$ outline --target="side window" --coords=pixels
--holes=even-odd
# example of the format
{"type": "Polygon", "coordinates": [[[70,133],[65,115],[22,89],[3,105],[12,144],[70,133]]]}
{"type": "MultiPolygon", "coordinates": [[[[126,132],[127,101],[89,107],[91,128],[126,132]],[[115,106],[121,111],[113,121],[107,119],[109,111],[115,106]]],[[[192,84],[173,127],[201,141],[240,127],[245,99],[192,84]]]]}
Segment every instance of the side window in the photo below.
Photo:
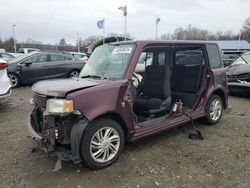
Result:
{"type": "Polygon", "coordinates": [[[80,54],[74,54],[74,56],[73,54],[74,58],[78,60],[82,58],[84,56],[80,54]]]}
{"type": "Polygon", "coordinates": [[[206,45],[209,61],[211,69],[213,69],[221,67],[221,63],[219,51],[217,46],[213,44],[208,44],[206,45]]]}
{"type": "Polygon", "coordinates": [[[24,63],[36,63],[47,62],[48,60],[47,55],[45,54],[43,55],[37,55],[33,56],[30,58],[24,61],[24,63]]]}
{"type": "Polygon", "coordinates": [[[158,55],[158,64],[160,65],[164,65],[166,60],[165,61],[166,55],[166,53],[164,52],[160,52],[158,55]]]}
{"type": "Polygon", "coordinates": [[[65,56],[59,55],[51,55],[51,61],[64,61],[65,60],[64,57],[65,56]]]}
{"type": "Polygon", "coordinates": [[[152,65],[153,59],[153,52],[142,52],[140,56],[136,66],[136,70],[134,71],[139,72],[144,72],[146,67],[147,66],[152,65]]]}
{"type": "Polygon", "coordinates": [[[64,59],[67,60],[73,60],[73,58],[65,56],[64,59]]]}
{"type": "Polygon", "coordinates": [[[191,49],[182,49],[175,52],[175,64],[186,65],[202,65],[203,63],[203,56],[204,58],[203,52],[201,48],[196,48],[198,49],[189,48],[191,49]]]}

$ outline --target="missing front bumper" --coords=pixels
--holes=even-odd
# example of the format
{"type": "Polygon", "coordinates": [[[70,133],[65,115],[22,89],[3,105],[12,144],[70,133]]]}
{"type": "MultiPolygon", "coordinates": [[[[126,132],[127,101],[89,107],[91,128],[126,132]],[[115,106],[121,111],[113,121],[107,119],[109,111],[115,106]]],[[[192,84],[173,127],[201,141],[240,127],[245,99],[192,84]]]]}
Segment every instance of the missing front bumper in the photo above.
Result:
{"type": "MultiPolygon", "coordinates": [[[[55,136],[55,132],[58,128],[55,127],[55,117],[51,116],[51,117],[42,118],[47,120],[44,122],[48,128],[48,129],[39,133],[35,130],[36,125],[34,125],[34,120],[32,116],[34,116],[34,113],[31,113],[28,119],[27,126],[28,131],[30,135],[37,143],[40,146],[47,152],[54,156],[58,156],[61,160],[67,160],[65,161],[71,160],[76,164],[81,163],[82,159],[79,152],[80,144],[82,135],[89,122],[88,120],[84,118],[76,120],[75,121],[70,130],[70,140],[68,144],[69,147],[64,147],[64,145],[58,143],[55,136]]],[[[65,132],[62,130],[60,130],[61,134],[65,132]]]]}

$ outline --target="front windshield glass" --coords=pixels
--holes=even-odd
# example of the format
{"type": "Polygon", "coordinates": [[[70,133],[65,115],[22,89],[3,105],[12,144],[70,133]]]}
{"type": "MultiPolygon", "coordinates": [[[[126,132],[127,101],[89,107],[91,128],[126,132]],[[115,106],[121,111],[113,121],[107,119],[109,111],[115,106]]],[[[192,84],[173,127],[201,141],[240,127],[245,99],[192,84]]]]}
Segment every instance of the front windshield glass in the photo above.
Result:
{"type": "Polygon", "coordinates": [[[88,62],[84,67],[81,72],[80,74],[80,78],[87,77],[118,80],[123,78],[128,66],[129,62],[134,51],[135,45],[136,44],[105,44],[101,46],[100,46],[95,49],[88,62]]]}
{"type": "Polygon", "coordinates": [[[233,65],[237,65],[250,64],[250,54],[244,54],[242,55],[235,60],[232,64],[233,65]]]}
{"type": "Polygon", "coordinates": [[[22,54],[24,55],[20,55],[13,59],[8,62],[10,63],[15,63],[20,61],[30,56],[30,54],[22,54]]]}

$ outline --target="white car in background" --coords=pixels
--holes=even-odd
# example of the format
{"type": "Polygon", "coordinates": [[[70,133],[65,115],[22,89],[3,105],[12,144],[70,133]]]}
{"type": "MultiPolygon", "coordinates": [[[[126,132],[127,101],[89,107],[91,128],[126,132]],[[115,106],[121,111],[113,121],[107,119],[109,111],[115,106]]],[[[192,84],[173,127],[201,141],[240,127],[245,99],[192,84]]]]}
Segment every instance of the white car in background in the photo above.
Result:
{"type": "Polygon", "coordinates": [[[6,61],[2,60],[0,60],[0,99],[4,98],[8,96],[10,96],[11,92],[11,83],[7,74],[7,69],[8,65],[6,61]]]}

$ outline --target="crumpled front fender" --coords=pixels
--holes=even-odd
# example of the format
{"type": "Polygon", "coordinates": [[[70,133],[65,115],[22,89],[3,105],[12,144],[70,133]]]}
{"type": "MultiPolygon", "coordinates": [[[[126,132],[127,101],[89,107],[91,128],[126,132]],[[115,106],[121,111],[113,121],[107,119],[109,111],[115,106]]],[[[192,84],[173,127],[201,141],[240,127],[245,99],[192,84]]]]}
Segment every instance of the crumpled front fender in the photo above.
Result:
{"type": "Polygon", "coordinates": [[[75,164],[82,162],[82,159],[80,155],[80,145],[82,137],[82,135],[87,126],[89,122],[87,119],[82,119],[79,121],[72,127],[71,132],[70,140],[71,146],[72,159],[75,164]]]}

